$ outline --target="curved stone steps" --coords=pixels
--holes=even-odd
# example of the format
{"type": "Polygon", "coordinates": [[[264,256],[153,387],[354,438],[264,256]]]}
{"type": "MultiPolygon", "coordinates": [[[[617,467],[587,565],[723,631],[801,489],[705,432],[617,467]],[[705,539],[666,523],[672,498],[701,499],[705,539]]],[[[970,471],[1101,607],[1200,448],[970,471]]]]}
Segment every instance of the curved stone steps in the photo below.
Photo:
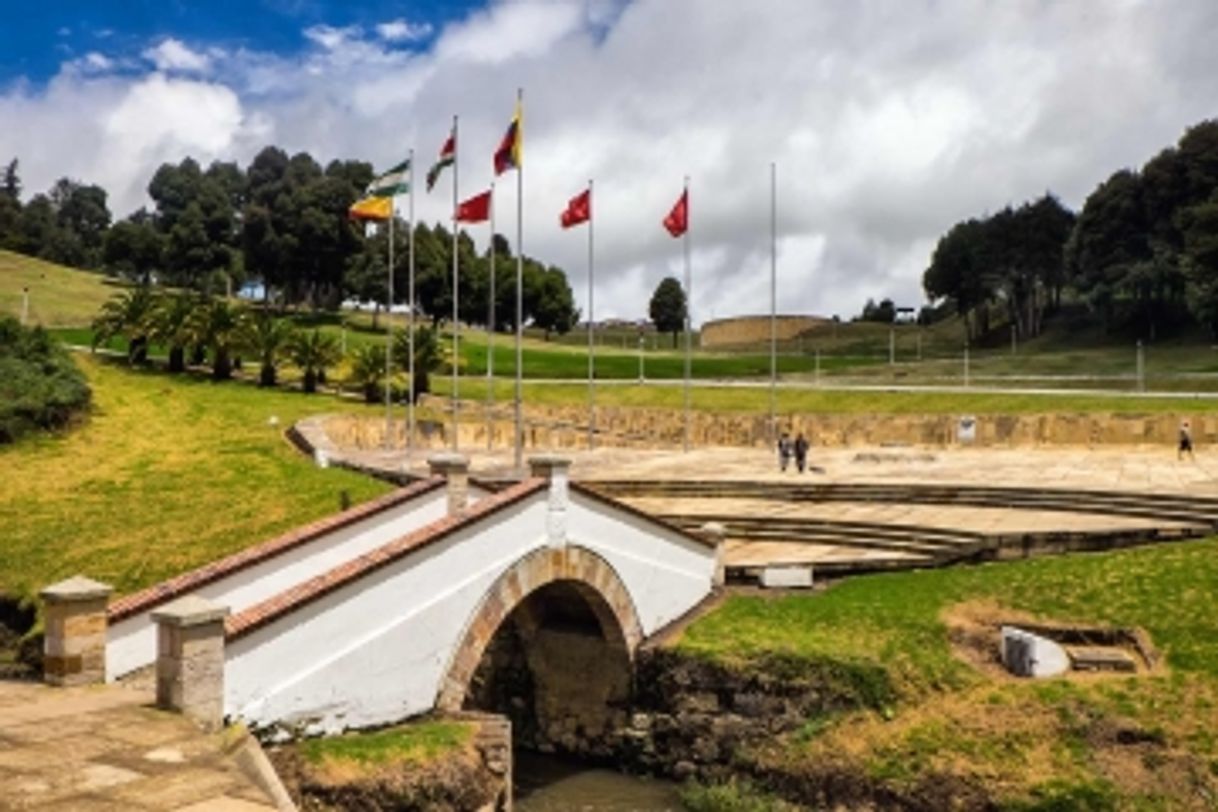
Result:
{"type": "Polygon", "coordinates": [[[945,553],[974,552],[983,547],[987,536],[980,533],[903,525],[816,519],[799,519],[716,515],[697,515],[667,514],[660,517],[692,532],[708,521],[720,522],[728,528],[728,537],[742,540],[833,544],[837,546],[870,549],[896,549],[933,556],[945,553]]]}
{"type": "Polygon", "coordinates": [[[613,498],[650,497],[697,498],[743,498],[793,502],[878,501],[889,503],[928,504],[1076,512],[1208,525],[1212,528],[1218,527],[1218,499],[1180,495],[1081,490],[1073,491],[1047,489],[907,484],[838,483],[812,484],[791,484],[736,481],[696,480],[676,481],[602,481],[586,483],[613,498]]]}

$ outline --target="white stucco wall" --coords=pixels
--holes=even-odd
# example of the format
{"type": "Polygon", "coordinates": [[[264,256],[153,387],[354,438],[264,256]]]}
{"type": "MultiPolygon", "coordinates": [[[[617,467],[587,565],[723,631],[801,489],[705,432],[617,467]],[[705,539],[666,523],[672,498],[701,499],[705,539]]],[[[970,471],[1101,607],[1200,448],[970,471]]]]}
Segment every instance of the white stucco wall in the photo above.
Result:
{"type": "MultiPolygon", "coordinates": [[[[496,580],[519,560],[547,544],[548,496],[542,491],[400,559],[230,643],[226,653],[225,708],[227,715],[258,726],[280,723],[316,734],[392,722],[431,710],[453,656],[484,597],[496,580]]],[[[593,499],[573,494],[567,513],[568,542],[595,551],[617,571],[633,601],[645,634],[649,634],[688,611],[710,592],[715,564],[713,549],[593,499]]]]}
{"type": "MultiPolygon", "coordinates": [[[[199,588],[193,593],[228,607],[236,613],[403,535],[443,517],[447,511],[446,490],[441,487],[298,545],[277,555],[199,588]]],[[[107,680],[112,681],[134,670],[152,664],[156,656],[156,631],[150,609],[112,624],[109,628],[107,647],[107,680]]]]}
{"type": "Polygon", "coordinates": [[[545,503],[536,497],[501,510],[491,521],[463,529],[312,602],[288,616],[233,641],[226,650],[225,713],[258,726],[276,722],[306,726],[307,732],[332,732],[397,720],[431,709],[445,670],[468,622],[496,578],[522,556],[544,545],[545,503]]]}
{"type": "Polygon", "coordinates": [[[610,564],[625,584],[633,600],[645,636],[650,636],[691,609],[709,593],[715,569],[715,554],[713,549],[682,534],[573,491],[567,515],[568,534],[572,542],[596,552],[610,564]]]}

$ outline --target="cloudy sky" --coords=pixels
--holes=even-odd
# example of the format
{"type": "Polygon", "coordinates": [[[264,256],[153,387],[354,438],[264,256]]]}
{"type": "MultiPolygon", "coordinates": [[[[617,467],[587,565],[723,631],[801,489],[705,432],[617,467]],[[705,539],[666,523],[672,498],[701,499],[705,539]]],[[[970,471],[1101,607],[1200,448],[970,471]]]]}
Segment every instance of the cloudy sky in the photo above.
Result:
{"type": "MultiPolygon", "coordinates": [[[[158,164],[186,157],[247,161],[267,143],[321,158],[361,158],[383,169],[415,147],[421,168],[433,161],[455,114],[460,116],[459,190],[463,198],[485,189],[492,178],[491,154],[511,115],[517,86],[525,91],[525,252],[566,268],[582,304],[586,281],[586,233],[559,229],[557,214],[590,177],[596,180],[597,316],[638,317],[659,278],[681,272],[681,247],[659,225],[690,175],[695,320],[768,310],[770,162],[778,166],[778,263],[780,311],[852,315],[868,296],[921,304],[920,277],[937,237],[955,221],[1052,191],[1073,208],[1114,168],[1139,165],[1195,122],[1218,115],[1218,3],[1208,0],[496,0],[490,2],[291,0],[135,0],[22,3],[0,26],[0,162],[18,156],[27,197],[64,175],[103,185],[120,217],[146,202],[145,185],[158,164]]],[[[507,174],[497,190],[498,229],[515,240],[515,174],[507,174]]],[[[432,195],[418,194],[417,214],[429,221],[449,217],[452,190],[445,181],[432,195]]]]}

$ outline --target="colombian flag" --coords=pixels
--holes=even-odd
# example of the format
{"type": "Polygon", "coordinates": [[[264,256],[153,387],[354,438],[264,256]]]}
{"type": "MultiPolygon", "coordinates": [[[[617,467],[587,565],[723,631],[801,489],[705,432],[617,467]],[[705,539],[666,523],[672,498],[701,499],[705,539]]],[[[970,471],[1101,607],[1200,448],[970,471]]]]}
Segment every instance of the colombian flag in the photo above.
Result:
{"type": "Polygon", "coordinates": [[[522,164],[522,110],[518,100],[513,118],[499,146],[494,154],[494,171],[497,176],[511,169],[519,169],[522,164]]]}

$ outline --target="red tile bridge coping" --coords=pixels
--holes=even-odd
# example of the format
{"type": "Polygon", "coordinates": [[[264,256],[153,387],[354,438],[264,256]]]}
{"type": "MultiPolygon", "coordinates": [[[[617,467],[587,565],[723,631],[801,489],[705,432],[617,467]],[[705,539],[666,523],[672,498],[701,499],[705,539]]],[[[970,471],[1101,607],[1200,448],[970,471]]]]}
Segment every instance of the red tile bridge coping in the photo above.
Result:
{"type": "Polygon", "coordinates": [[[321,537],[443,487],[446,483],[444,477],[431,477],[344,511],[296,528],[286,533],[155,585],[113,601],[107,611],[108,621],[112,624],[192,592],[202,587],[315,540],[321,537]]]}
{"type": "Polygon", "coordinates": [[[327,594],[413,552],[417,551],[547,488],[548,480],[531,477],[481,500],[459,515],[445,517],[299,584],[227,618],[225,623],[226,637],[231,642],[322,597],[327,594]]]}
{"type": "MultiPolygon", "coordinates": [[[[231,642],[324,596],[329,593],[403,557],[438,541],[461,529],[472,525],[548,487],[549,481],[543,478],[528,478],[482,499],[460,515],[443,518],[293,587],[226,619],[226,638],[231,642]]],[[[715,547],[713,540],[571,482],[570,491],[609,505],[705,546],[715,547]]],[[[575,568],[584,567],[598,578],[606,578],[604,571],[584,561],[590,555],[612,573],[612,568],[592,552],[584,550],[575,568]]],[[[617,590],[608,594],[630,597],[614,572],[613,579],[605,581],[606,589],[617,590]]],[[[632,629],[642,629],[631,605],[632,629]]],[[[633,651],[636,640],[628,647],[633,651]]],[[[590,601],[596,611],[596,601],[590,601]]]]}

